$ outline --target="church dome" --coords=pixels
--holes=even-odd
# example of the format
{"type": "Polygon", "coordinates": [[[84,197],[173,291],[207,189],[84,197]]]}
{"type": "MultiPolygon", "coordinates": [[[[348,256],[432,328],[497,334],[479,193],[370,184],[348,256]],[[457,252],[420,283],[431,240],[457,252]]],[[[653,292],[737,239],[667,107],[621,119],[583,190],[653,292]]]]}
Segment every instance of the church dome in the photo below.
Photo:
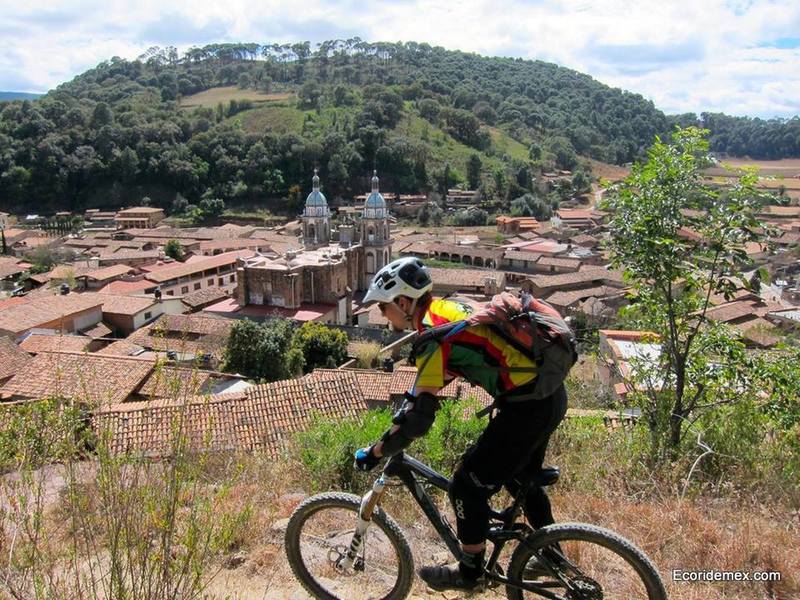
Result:
{"type": "Polygon", "coordinates": [[[386,218],[387,207],[384,198],[379,191],[379,180],[376,171],[374,171],[372,181],[372,190],[370,194],[367,198],[364,207],[364,218],[386,218]]]}
{"type": "Polygon", "coordinates": [[[317,170],[315,169],[312,181],[312,192],[307,197],[305,204],[306,210],[306,214],[311,214],[308,209],[322,209],[324,208],[327,213],[327,201],[324,195],[320,190],[320,178],[318,177],[317,170]]]}

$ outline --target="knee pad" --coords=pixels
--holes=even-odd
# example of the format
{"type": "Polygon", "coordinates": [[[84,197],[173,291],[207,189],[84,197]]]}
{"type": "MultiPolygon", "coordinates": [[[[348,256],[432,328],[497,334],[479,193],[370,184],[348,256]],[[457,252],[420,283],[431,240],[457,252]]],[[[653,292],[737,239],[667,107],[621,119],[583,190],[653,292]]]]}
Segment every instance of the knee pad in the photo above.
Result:
{"type": "Polygon", "coordinates": [[[468,499],[474,499],[482,502],[486,500],[496,492],[499,487],[481,483],[473,473],[467,471],[462,467],[455,472],[448,491],[448,495],[453,503],[455,498],[468,499]]]}
{"type": "Polygon", "coordinates": [[[494,493],[494,488],[476,484],[475,478],[460,468],[454,475],[448,493],[456,518],[457,535],[463,544],[477,544],[485,540],[488,532],[489,511],[488,498],[494,493]]]}

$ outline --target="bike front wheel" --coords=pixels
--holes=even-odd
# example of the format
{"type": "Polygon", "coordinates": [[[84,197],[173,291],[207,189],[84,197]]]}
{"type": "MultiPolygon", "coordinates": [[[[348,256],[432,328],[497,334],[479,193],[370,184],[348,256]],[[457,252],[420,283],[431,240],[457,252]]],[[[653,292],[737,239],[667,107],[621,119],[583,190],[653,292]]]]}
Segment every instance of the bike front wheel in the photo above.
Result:
{"type": "Polygon", "coordinates": [[[372,519],[352,568],[342,570],[339,565],[352,541],[357,523],[361,498],[351,494],[330,492],[313,496],[299,505],[290,518],[286,531],[285,544],[288,561],[294,574],[305,589],[316,598],[328,600],[401,600],[409,594],[413,580],[414,566],[411,550],[397,523],[377,506],[373,513],[372,519]]]}
{"type": "MultiPolygon", "coordinates": [[[[667,594],[657,570],[648,557],[632,543],[610,530],[581,523],[564,523],[545,527],[534,532],[519,544],[513,553],[508,568],[508,580],[534,585],[546,590],[559,600],[667,600],[667,594]]],[[[543,597],[538,593],[507,585],[506,589],[508,600],[519,600],[543,597]]]]}

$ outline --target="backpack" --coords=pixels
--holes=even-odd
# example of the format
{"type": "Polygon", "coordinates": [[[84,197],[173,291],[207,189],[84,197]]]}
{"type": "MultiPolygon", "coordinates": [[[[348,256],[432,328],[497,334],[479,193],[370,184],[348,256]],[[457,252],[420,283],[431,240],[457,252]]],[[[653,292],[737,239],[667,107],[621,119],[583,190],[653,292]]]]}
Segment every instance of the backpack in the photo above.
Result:
{"type": "Polygon", "coordinates": [[[409,360],[413,361],[419,350],[432,339],[440,343],[469,326],[487,325],[537,365],[535,369],[522,367],[514,368],[494,367],[487,364],[486,368],[517,372],[537,372],[533,391],[517,398],[517,400],[542,399],[554,393],[562,384],[578,356],[576,339],[568,324],[552,306],[524,292],[518,297],[509,292],[503,292],[494,296],[488,303],[464,320],[445,324],[431,328],[420,334],[413,344],[409,360]]]}

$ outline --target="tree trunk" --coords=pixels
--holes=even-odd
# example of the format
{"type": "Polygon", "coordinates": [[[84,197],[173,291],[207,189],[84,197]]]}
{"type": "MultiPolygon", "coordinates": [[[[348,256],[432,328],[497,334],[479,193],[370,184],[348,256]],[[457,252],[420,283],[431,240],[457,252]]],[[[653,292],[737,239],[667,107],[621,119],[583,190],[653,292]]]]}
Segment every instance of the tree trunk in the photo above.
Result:
{"type": "Polygon", "coordinates": [[[680,445],[682,434],[682,425],[687,413],[683,405],[683,397],[685,389],[685,363],[679,362],[675,367],[675,401],[669,419],[669,453],[672,459],[677,458],[678,450],[680,445]]]}

